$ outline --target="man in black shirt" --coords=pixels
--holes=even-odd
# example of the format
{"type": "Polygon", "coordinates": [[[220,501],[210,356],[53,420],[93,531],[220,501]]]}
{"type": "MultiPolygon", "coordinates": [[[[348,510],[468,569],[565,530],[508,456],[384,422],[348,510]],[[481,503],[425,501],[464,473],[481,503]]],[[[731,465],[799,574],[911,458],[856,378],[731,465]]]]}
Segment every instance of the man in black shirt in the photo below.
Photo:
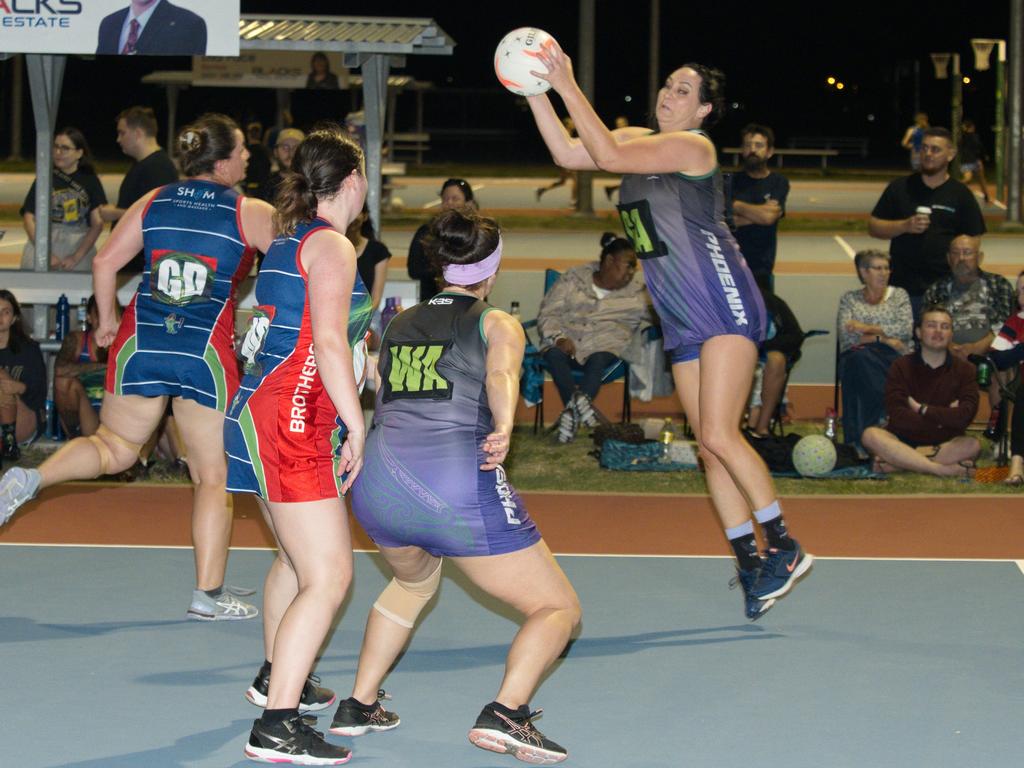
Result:
{"type": "MultiPolygon", "coordinates": [[[[100,208],[101,218],[107,222],[117,222],[129,207],[151,190],[178,180],[178,171],[167,152],[160,147],[156,139],[158,125],[153,110],[147,107],[134,106],[122,111],[117,118],[117,141],[123,152],[134,160],[121,184],[116,206],[107,204],[100,208]]],[[[141,251],[135,258],[120,271],[134,274],[143,271],[144,259],[141,251]]]]}
{"type": "Polygon", "coordinates": [[[741,171],[730,175],[729,194],[732,210],[733,231],[743,255],[755,277],[768,276],[770,284],[776,258],[778,221],[785,213],[785,205],[789,190],[789,182],[784,176],[769,171],[767,165],[774,152],[774,133],[770,127],[749,123],[741,133],[743,167],[741,171]]]}
{"type": "Polygon", "coordinates": [[[948,167],[956,152],[951,135],[946,128],[932,127],[924,131],[921,148],[921,166],[919,172],[892,181],[883,193],[871,214],[868,228],[872,237],[891,240],[890,251],[892,268],[891,285],[903,288],[909,293],[915,318],[919,316],[923,295],[930,285],[951,274],[947,258],[950,242],[958,233],[977,237],[987,230],[976,198],[965,185],[949,176],[948,167]]]}

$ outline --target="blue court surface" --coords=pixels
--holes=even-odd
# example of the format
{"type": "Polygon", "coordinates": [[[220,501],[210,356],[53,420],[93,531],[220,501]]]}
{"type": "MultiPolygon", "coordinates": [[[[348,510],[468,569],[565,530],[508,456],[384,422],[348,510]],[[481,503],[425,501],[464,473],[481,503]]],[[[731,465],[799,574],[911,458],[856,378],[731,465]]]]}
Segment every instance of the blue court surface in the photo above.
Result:
{"type": "MultiPolygon", "coordinates": [[[[566,765],[713,768],[768,765],[801,768],[1007,767],[1021,765],[1020,716],[1024,708],[1024,575],[1013,561],[819,560],[809,577],[757,624],[744,621],[739,592],[728,590],[732,562],[719,558],[577,556],[559,558],[585,608],[583,632],[531,703],[546,709],[537,726],[571,752],[566,765]]],[[[12,546],[0,546],[0,764],[7,768],[117,768],[248,765],[241,752],[257,709],[242,698],[262,659],[260,621],[207,624],[183,620],[191,589],[192,555],[190,549],[12,546]]],[[[396,731],[340,741],[354,748],[353,766],[481,768],[519,765],[513,758],[475,749],[465,738],[481,706],[494,696],[515,622],[447,567],[440,599],[425,616],[406,655],[385,683],[403,723],[396,731]]],[[[317,669],[325,684],[348,696],[367,609],[385,583],[376,555],[358,553],[353,593],[317,669]]],[[[273,555],[265,550],[233,551],[229,572],[234,584],[259,587],[273,555]]]]}

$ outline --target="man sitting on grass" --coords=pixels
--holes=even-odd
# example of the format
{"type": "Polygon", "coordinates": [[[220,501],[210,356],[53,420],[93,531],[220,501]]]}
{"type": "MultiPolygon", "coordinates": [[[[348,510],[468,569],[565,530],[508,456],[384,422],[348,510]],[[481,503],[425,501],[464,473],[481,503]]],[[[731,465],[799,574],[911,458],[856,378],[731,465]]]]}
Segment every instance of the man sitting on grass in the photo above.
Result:
{"type": "Polygon", "coordinates": [[[979,394],[974,366],[949,352],[953,332],[952,318],[944,307],[931,305],[924,309],[915,332],[919,347],[916,353],[899,358],[892,364],[886,381],[885,402],[888,419],[886,428],[870,427],[862,434],[863,447],[875,457],[875,469],[888,472],[901,469],[939,476],[968,476],[980,449],[979,440],[964,435],[978,408],[979,394]]]}

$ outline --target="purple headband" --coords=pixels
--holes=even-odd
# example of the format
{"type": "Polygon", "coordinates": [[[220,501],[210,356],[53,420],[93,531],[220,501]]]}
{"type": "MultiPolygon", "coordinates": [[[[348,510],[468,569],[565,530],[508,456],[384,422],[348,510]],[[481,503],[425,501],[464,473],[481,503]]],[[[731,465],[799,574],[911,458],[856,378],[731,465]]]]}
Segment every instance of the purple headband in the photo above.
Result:
{"type": "Polygon", "coordinates": [[[502,254],[502,239],[500,234],[497,247],[492,253],[480,261],[469,264],[449,264],[443,268],[443,275],[446,282],[450,284],[463,286],[476,284],[495,274],[498,270],[502,254]]]}

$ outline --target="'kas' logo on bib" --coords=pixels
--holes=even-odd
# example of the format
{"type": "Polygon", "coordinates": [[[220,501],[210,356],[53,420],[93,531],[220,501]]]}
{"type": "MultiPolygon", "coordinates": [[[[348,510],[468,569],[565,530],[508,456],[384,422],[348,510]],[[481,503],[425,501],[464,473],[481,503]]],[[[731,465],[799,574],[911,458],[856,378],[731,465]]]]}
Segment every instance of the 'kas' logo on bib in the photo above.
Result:
{"type": "Polygon", "coordinates": [[[200,301],[208,301],[211,295],[216,271],[216,259],[201,255],[169,250],[153,250],[150,277],[150,287],[154,298],[163,303],[178,306],[183,306],[200,301]]]}

